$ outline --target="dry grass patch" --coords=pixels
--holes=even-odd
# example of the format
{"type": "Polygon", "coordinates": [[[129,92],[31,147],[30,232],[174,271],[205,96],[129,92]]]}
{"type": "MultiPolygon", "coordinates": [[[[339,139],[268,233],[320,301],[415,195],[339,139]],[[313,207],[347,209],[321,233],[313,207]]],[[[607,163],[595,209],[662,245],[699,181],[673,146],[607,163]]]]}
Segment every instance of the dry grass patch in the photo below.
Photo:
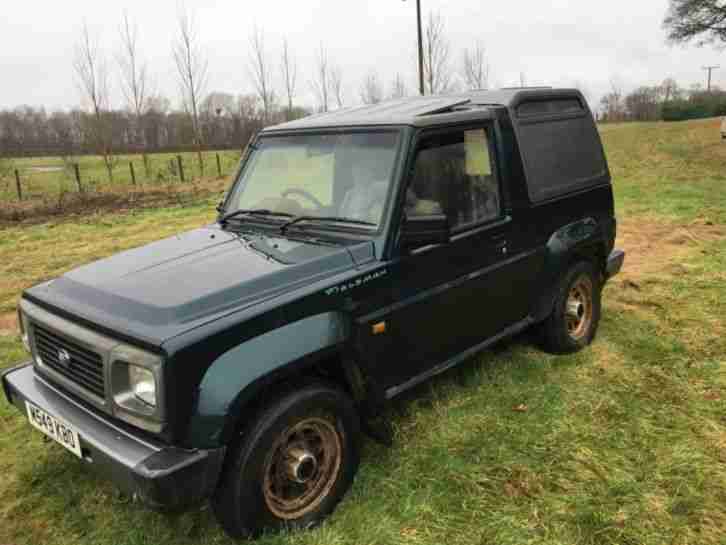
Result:
{"type": "MultiPolygon", "coordinates": [[[[692,222],[687,225],[664,221],[651,215],[634,218],[628,218],[620,223],[619,228],[617,246],[626,251],[626,260],[622,272],[611,283],[607,291],[607,297],[619,307],[645,318],[666,314],[677,317],[679,309],[670,305],[678,299],[671,291],[673,280],[700,275],[699,267],[692,259],[700,252],[705,252],[715,243],[726,240],[726,227],[701,220],[692,222]]],[[[722,327],[721,320],[713,319],[710,327],[718,329],[722,327]]]]}
{"type": "Polygon", "coordinates": [[[626,218],[619,223],[617,245],[627,251],[626,266],[615,282],[628,287],[637,287],[639,283],[671,273],[687,273],[689,269],[683,262],[688,255],[711,242],[726,239],[726,226],[715,225],[707,220],[697,220],[687,225],[664,221],[656,217],[641,216],[636,218],[626,218]]]}
{"type": "Polygon", "coordinates": [[[4,202],[0,211],[0,226],[13,226],[21,223],[25,225],[42,223],[50,221],[72,221],[89,214],[106,213],[123,214],[135,210],[166,207],[176,205],[184,205],[212,197],[221,195],[230,183],[229,179],[208,178],[182,183],[167,183],[163,185],[139,186],[111,185],[83,193],[73,192],[65,192],[55,196],[45,196],[41,199],[13,202],[4,202]]]}
{"type": "Polygon", "coordinates": [[[0,314],[0,336],[9,336],[18,334],[17,318],[15,313],[9,313],[5,314],[0,314]]]}

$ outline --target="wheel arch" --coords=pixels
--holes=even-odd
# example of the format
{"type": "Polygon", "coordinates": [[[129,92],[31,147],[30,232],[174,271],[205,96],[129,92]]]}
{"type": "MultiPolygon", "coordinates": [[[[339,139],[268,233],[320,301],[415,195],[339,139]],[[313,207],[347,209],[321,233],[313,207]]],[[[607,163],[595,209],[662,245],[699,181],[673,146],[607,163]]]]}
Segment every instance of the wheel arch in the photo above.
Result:
{"type": "Polygon", "coordinates": [[[228,444],[247,416],[255,414],[267,400],[306,380],[316,379],[334,383],[355,397],[355,373],[351,371],[352,359],[347,356],[350,344],[351,324],[349,317],[340,312],[329,312],[308,317],[246,341],[222,354],[207,370],[200,384],[194,410],[187,432],[187,444],[208,447],[228,444]]]}
{"type": "Polygon", "coordinates": [[[541,270],[540,293],[536,301],[532,314],[535,321],[544,320],[552,310],[557,291],[559,280],[574,263],[582,261],[590,262],[600,274],[604,274],[606,269],[608,250],[608,237],[605,229],[596,219],[589,217],[560,228],[552,234],[547,243],[543,269],[541,270]]]}

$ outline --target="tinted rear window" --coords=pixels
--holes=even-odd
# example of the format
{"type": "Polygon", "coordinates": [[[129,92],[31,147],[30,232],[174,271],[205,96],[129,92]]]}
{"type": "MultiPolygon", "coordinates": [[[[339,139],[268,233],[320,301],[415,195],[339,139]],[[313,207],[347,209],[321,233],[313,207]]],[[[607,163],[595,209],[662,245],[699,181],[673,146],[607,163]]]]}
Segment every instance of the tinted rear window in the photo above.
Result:
{"type": "Polygon", "coordinates": [[[564,98],[566,99],[543,100],[531,101],[522,103],[517,109],[517,113],[518,117],[523,117],[579,112],[584,112],[584,109],[579,99],[575,98],[564,98]]]}
{"type": "Polygon", "coordinates": [[[572,191],[581,189],[607,181],[607,169],[599,137],[592,118],[587,113],[580,116],[542,121],[527,121],[520,124],[518,132],[522,154],[526,167],[530,197],[534,201],[539,201],[572,191]]]}

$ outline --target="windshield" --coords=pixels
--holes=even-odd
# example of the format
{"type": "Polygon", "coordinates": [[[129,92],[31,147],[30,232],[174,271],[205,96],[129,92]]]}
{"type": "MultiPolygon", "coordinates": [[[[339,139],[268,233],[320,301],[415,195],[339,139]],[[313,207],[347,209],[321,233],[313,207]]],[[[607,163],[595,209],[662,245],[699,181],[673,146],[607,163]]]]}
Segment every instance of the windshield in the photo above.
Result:
{"type": "Polygon", "coordinates": [[[229,214],[238,210],[262,210],[296,217],[337,218],[339,222],[347,219],[359,222],[345,227],[374,230],[380,225],[387,201],[400,139],[400,131],[355,132],[354,133],[281,136],[266,136],[259,139],[231,193],[225,212],[229,214]]]}

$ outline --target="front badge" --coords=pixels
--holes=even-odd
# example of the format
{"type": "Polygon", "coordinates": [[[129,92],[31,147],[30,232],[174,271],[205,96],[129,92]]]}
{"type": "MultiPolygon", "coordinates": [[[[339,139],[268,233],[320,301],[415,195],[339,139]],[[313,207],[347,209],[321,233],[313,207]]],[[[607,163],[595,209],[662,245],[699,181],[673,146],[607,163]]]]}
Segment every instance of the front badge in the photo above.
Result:
{"type": "Polygon", "coordinates": [[[71,361],[71,357],[68,351],[64,349],[60,349],[57,354],[59,363],[65,368],[69,368],[71,361]]]}

